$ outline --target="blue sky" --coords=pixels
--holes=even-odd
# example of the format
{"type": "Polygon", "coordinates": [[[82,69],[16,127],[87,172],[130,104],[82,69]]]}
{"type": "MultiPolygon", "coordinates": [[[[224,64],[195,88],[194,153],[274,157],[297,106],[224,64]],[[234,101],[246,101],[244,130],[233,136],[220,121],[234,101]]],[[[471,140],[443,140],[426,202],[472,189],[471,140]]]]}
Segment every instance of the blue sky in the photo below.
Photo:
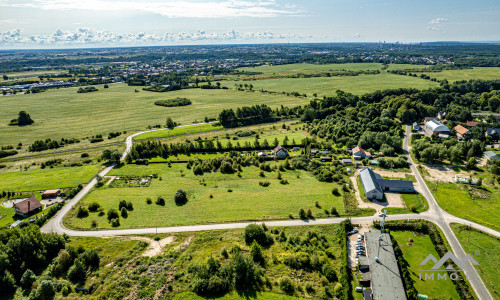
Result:
{"type": "Polygon", "coordinates": [[[500,41],[500,1],[496,0],[378,0],[311,0],[305,1],[283,0],[180,0],[176,1],[108,0],[0,0],[0,48],[46,48],[71,47],[198,44],[272,42],[375,42],[382,41],[393,42],[454,41],[500,41]]]}

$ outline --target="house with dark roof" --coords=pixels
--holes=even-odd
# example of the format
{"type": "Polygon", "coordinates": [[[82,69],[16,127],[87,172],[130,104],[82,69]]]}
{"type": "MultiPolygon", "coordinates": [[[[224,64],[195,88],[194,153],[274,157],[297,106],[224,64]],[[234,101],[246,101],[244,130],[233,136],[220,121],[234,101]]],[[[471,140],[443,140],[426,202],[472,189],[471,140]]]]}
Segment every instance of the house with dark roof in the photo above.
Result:
{"type": "Polygon", "coordinates": [[[486,137],[490,136],[492,140],[497,141],[495,140],[499,140],[500,136],[500,128],[487,128],[485,134],[486,137]]]}
{"type": "Polygon", "coordinates": [[[384,192],[412,193],[416,190],[414,190],[413,182],[409,180],[392,180],[384,179],[379,175],[374,172],[369,168],[367,167],[360,171],[360,177],[365,194],[368,199],[382,200],[384,196],[384,192]]]}
{"type": "Polygon", "coordinates": [[[26,217],[42,210],[42,204],[36,199],[37,198],[33,196],[20,202],[14,204],[15,214],[20,216],[22,217],[26,217]]]}
{"type": "Polygon", "coordinates": [[[284,158],[288,157],[288,151],[282,146],[280,145],[276,147],[272,152],[274,156],[280,158],[284,158]]]}

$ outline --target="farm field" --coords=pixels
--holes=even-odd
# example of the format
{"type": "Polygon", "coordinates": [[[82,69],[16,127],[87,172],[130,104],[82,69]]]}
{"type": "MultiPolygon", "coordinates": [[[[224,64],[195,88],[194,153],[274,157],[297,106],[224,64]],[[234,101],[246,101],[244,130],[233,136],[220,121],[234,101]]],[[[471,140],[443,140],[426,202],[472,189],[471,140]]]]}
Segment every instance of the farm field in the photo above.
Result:
{"type": "MultiPolygon", "coordinates": [[[[173,163],[170,169],[166,164],[151,164],[147,166],[128,165],[113,169],[109,175],[120,176],[141,176],[157,173],[159,178],[153,179],[150,187],[130,187],[116,188],[104,186],[90,193],[78,204],[85,206],[95,201],[102,205],[105,213],[111,208],[118,209],[119,200],[132,201],[134,208],[126,218],[120,218],[120,228],[133,228],[200,224],[250,220],[288,219],[291,213],[296,219],[300,208],[311,209],[315,217],[326,217],[324,210],[335,206],[340,213],[344,213],[342,197],[332,195],[331,190],[337,184],[320,182],[310,172],[299,170],[289,170],[281,172],[283,178],[288,180],[290,184],[282,185],[276,177],[276,172],[265,172],[265,179],[259,176],[260,170],[256,167],[244,167],[240,179],[236,174],[206,173],[202,176],[195,176],[192,170],[186,169],[186,163],[173,163]],[[173,196],[178,189],[186,190],[188,201],[185,205],[177,206],[173,200],[173,196]],[[166,202],[165,206],[156,205],[155,200],[162,195],[166,202]],[[260,181],[271,181],[270,187],[259,186],[260,181]],[[145,203],[148,197],[152,199],[152,204],[145,203]],[[317,200],[322,208],[314,207],[317,200]]],[[[112,228],[104,215],[99,217],[97,213],[92,213],[86,218],[76,218],[76,207],[65,217],[65,224],[73,228],[89,229],[93,220],[97,221],[99,228],[112,228]]]]}
{"type": "MultiPolygon", "coordinates": [[[[424,270],[430,269],[431,261],[428,266],[420,266],[420,264],[430,253],[435,257],[439,257],[430,238],[426,235],[416,235],[411,231],[401,231],[391,230],[392,237],[395,238],[403,254],[404,258],[409,263],[409,270],[414,281],[414,286],[418,293],[429,296],[429,299],[458,299],[460,298],[451,280],[431,280],[419,279],[419,274],[424,270]],[[412,246],[407,245],[409,238],[413,239],[412,246]]],[[[440,270],[444,270],[443,266],[440,270]]],[[[425,278],[423,274],[421,278],[425,278]]]]}
{"type": "Polygon", "coordinates": [[[92,177],[98,172],[100,165],[84,165],[86,166],[66,167],[58,167],[51,169],[50,168],[15,172],[0,173],[0,191],[9,191],[13,192],[26,191],[35,191],[58,188],[73,187],[89,182],[92,177]]]}
{"type": "Polygon", "coordinates": [[[453,70],[444,70],[441,72],[435,72],[437,73],[431,72],[425,74],[440,81],[446,79],[451,82],[462,80],[478,79],[487,80],[496,80],[500,79],[500,67],[475,67],[471,69],[453,70]]]}
{"type": "Polygon", "coordinates": [[[335,95],[336,91],[340,90],[358,95],[386,89],[409,88],[425,89],[438,86],[438,83],[423,79],[406,76],[396,75],[383,72],[384,73],[373,75],[345,76],[335,77],[301,78],[266,79],[262,80],[238,81],[228,81],[222,82],[222,85],[230,88],[234,88],[235,84],[252,84],[255,90],[266,90],[280,93],[284,91],[287,92],[296,92],[310,96],[316,93],[320,96],[331,96],[335,95]]]}
{"type": "Polygon", "coordinates": [[[299,63],[297,64],[292,64],[267,66],[247,67],[238,69],[241,71],[256,72],[264,73],[261,75],[251,75],[248,77],[254,77],[274,75],[287,76],[296,75],[300,73],[303,74],[316,74],[328,72],[343,71],[341,70],[352,71],[377,70],[381,70],[383,65],[380,63],[356,63],[334,64],[317,64],[299,63]]]}
{"type": "Polygon", "coordinates": [[[500,230],[500,223],[498,216],[500,209],[500,204],[497,199],[500,199],[500,190],[492,187],[484,187],[480,190],[472,186],[470,195],[468,190],[469,186],[464,184],[446,183],[438,182],[437,192],[434,189],[435,183],[426,182],[428,185],[440,207],[449,213],[458,217],[482,224],[496,230],[500,230]],[[471,195],[475,195],[476,199],[472,199],[471,195]]]}
{"type": "Polygon", "coordinates": [[[42,93],[4,97],[0,97],[0,130],[0,145],[16,145],[20,142],[24,144],[32,143],[36,139],[84,138],[98,134],[108,134],[109,132],[142,130],[151,125],[164,124],[167,116],[172,117],[174,121],[183,124],[189,124],[193,122],[203,122],[205,117],[214,118],[224,109],[259,104],[266,104],[274,108],[282,105],[289,106],[305,105],[310,100],[301,98],[257,93],[249,93],[221,89],[213,90],[191,89],[162,93],[144,91],[134,92],[138,87],[130,87],[124,84],[111,84],[108,89],[98,86],[99,91],[90,93],[76,93],[77,88],[70,88],[51,90],[42,93]],[[193,100],[191,105],[180,107],[163,107],[154,105],[155,100],[168,99],[177,97],[183,97],[193,100]],[[23,127],[8,126],[10,120],[17,117],[20,110],[28,111],[35,124],[23,127]]]}
{"type": "Polygon", "coordinates": [[[494,237],[475,230],[468,231],[467,228],[462,225],[456,224],[450,224],[457,238],[460,242],[465,252],[465,253],[473,255],[474,259],[480,264],[475,267],[483,281],[495,300],[500,298],[500,290],[498,287],[498,278],[500,278],[500,239],[494,237]]]}
{"type": "Polygon", "coordinates": [[[198,125],[183,127],[179,127],[170,129],[168,128],[161,130],[145,133],[135,137],[134,140],[139,141],[148,139],[163,138],[174,136],[187,135],[197,133],[201,133],[209,131],[219,130],[224,128],[221,126],[216,126],[213,124],[202,124],[198,125]]]}

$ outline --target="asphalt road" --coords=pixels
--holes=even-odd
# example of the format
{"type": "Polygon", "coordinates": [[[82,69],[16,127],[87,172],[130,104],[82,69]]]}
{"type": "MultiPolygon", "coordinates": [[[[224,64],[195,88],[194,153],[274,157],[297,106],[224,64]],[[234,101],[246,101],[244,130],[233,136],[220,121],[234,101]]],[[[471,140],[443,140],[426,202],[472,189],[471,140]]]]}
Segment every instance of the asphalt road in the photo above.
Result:
{"type": "MultiPolygon", "coordinates": [[[[169,227],[105,230],[99,230],[79,231],[66,228],[63,224],[63,218],[77,202],[81,200],[97,183],[96,179],[92,179],[89,184],[72,199],[68,201],[64,207],[48,222],[41,229],[42,232],[50,233],[67,234],[71,236],[88,236],[97,237],[123,235],[132,235],[162,233],[172,233],[230,229],[243,228],[252,223],[263,223],[259,222],[227,223],[219,224],[196,225],[169,227]]],[[[428,188],[411,158],[409,151],[410,126],[406,126],[405,137],[403,143],[403,149],[409,160],[411,169],[414,174],[417,181],[422,188],[423,196],[427,199],[429,206],[429,210],[419,214],[412,214],[390,215],[387,220],[424,219],[437,225],[443,232],[455,255],[460,258],[465,257],[463,249],[450,227],[450,223],[459,223],[467,225],[500,238],[500,233],[494,230],[473,222],[467,221],[449,214],[440,208],[437,202],[428,188]]],[[[479,299],[493,299],[486,287],[473,266],[467,260],[465,269],[463,271],[467,274],[469,282],[479,299]]],[[[336,224],[342,222],[346,218],[329,218],[331,219],[269,221],[264,223],[269,227],[282,226],[302,226],[313,225],[336,224]]],[[[123,154],[122,159],[123,161],[133,146],[133,138],[138,135],[148,132],[156,131],[165,129],[153,129],[155,130],[143,131],[134,134],[127,137],[126,142],[126,150],[123,154]]],[[[366,217],[352,217],[351,222],[356,223],[369,222],[382,219],[375,215],[366,217]]],[[[116,165],[111,165],[98,174],[104,176],[116,165]]],[[[200,124],[183,125],[178,127],[192,126],[200,124]]]]}

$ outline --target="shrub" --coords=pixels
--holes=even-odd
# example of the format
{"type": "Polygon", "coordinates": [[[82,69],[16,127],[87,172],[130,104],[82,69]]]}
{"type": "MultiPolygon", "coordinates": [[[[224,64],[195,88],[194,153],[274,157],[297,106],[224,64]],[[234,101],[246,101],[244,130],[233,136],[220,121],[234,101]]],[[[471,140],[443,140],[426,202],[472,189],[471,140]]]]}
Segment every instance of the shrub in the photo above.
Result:
{"type": "Polygon", "coordinates": [[[112,219],[111,222],[111,226],[114,227],[119,227],[120,225],[120,223],[119,218],[114,218],[116,219],[112,219]]]}
{"type": "Polygon", "coordinates": [[[221,252],[221,256],[227,259],[229,256],[227,251],[225,247],[221,252]]]}
{"type": "Polygon", "coordinates": [[[155,203],[158,205],[164,206],[165,205],[165,201],[163,197],[161,196],[159,196],[156,201],[155,203]]]}
{"type": "Polygon", "coordinates": [[[148,204],[152,204],[152,199],[148,197],[147,199],[146,197],[146,203],[148,204]]]}
{"type": "Polygon", "coordinates": [[[89,154],[87,153],[82,153],[81,156],[81,158],[84,158],[89,157],[89,154]]]}
{"type": "Polygon", "coordinates": [[[340,193],[338,187],[334,187],[332,190],[332,194],[336,196],[340,196],[340,193]]]}
{"type": "Polygon", "coordinates": [[[51,280],[42,280],[40,284],[34,292],[30,296],[31,299],[54,299],[56,291],[56,290],[51,280]]]}
{"type": "Polygon", "coordinates": [[[107,217],[108,221],[111,221],[113,219],[119,218],[119,215],[117,210],[113,209],[109,209],[107,213],[107,217]]]}
{"type": "Polygon", "coordinates": [[[310,208],[309,208],[306,210],[306,214],[307,218],[313,218],[313,216],[312,212],[310,208]]]}
{"type": "Polygon", "coordinates": [[[83,262],[86,267],[91,267],[96,268],[98,267],[100,262],[100,258],[96,250],[92,249],[93,250],[87,250],[79,255],[79,259],[83,262]]]}
{"type": "Polygon", "coordinates": [[[84,218],[88,216],[89,215],[89,211],[86,207],[82,206],[79,206],[77,210],[77,217],[80,218],[84,218]]]}
{"type": "Polygon", "coordinates": [[[331,209],[331,214],[334,216],[338,216],[339,215],[337,210],[336,207],[333,206],[331,209]]]}
{"type": "Polygon", "coordinates": [[[36,280],[36,275],[29,269],[27,269],[22,276],[20,282],[22,288],[26,290],[30,290],[33,284],[36,280]]]}
{"type": "Polygon", "coordinates": [[[306,214],[304,210],[304,209],[301,208],[299,211],[299,217],[302,219],[306,219],[306,214]]]}
{"type": "Polygon", "coordinates": [[[121,217],[126,218],[128,217],[128,213],[126,208],[124,207],[122,207],[121,210],[121,217]]]}
{"type": "Polygon", "coordinates": [[[418,210],[417,211],[417,206],[415,204],[411,204],[409,207],[409,209],[413,212],[417,212],[418,210]]]}
{"type": "Polygon", "coordinates": [[[62,295],[66,297],[67,296],[71,293],[71,287],[67,286],[64,286],[61,290],[62,295]]]}
{"type": "Polygon", "coordinates": [[[305,287],[305,291],[309,294],[311,295],[315,293],[314,287],[310,282],[306,282],[305,287]]]}
{"type": "Polygon", "coordinates": [[[244,235],[245,242],[249,245],[253,243],[253,241],[255,241],[259,244],[264,246],[269,245],[273,243],[273,239],[270,235],[265,233],[264,229],[260,226],[256,224],[250,224],[245,228],[244,235]]]}
{"type": "Polygon", "coordinates": [[[125,200],[121,200],[119,203],[118,210],[120,210],[121,212],[122,208],[126,208],[127,206],[127,202],[125,200]]]}
{"type": "Polygon", "coordinates": [[[252,243],[250,250],[250,253],[252,257],[253,261],[262,264],[264,264],[264,259],[260,245],[258,244],[256,240],[255,239],[252,243]]]}
{"type": "Polygon", "coordinates": [[[96,228],[98,226],[98,222],[96,220],[92,220],[91,225],[92,228],[96,228]]]}
{"type": "Polygon", "coordinates": [[[283,276],[285,277],[280,278],[279,282],[279,286],[282,291],[289,295],[293,295],[294,291],[295,291],[295,287],[292,281],[288,276],[283,276]]]}
{"type": "Polygon", "coordinates": [[[100,204],[96,202],[93,202],[89,204],[88,209],[88,210],[92,212],[96,212],[100,207],[100,204]]]}
{"type": "Polygon", "coordinates": [[[128,201],[126,205],[126,209],[129,211],[133,211],[134,210],[133,205],[131,201],[128,201]]]}
{"type": "Polygon", "coordinates": [[[70,267],[68,271],[68,279],[74,283],[76,283],[84,280],[86,276],[84,266],[81,260],[77,258],[74,262],[73,266],[70,267]]]}
{"type": "Polygon", "coordinates": [[[338,279],[337,275],[332,265],[328,263],[324,265],[323,266],[322,271],[323,275],[327,278],[328,281],[333,282],[337,281],[338,279]]]}
{"type": "Polygon", "coordinates": [[[175,193],[174,198],[174,200],[177,205],[181,205],[186,203],[187,201],[187,196],[186,192],[181,189],[180,189],[175,193]]]}
{"type": "Polygon", "coordinates": [[[260,180],[259,185],[263,187],[268,187],[271,183],[268,181],[261,181],[260,180]]]}

